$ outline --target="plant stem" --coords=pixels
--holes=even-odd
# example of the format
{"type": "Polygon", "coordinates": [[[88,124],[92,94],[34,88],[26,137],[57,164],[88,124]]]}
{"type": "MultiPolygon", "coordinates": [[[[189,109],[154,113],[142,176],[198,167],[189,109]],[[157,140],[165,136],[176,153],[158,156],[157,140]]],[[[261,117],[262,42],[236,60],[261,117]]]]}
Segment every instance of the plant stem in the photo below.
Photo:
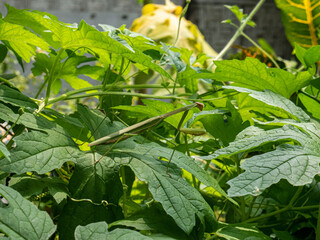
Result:
{"type": "MultiPolygon", "coordinates": [[[[294,202],[296,201],[300,194],[303,189],[303,186],[300,186],[296,192],[287,206],[283,208],[270,213],[268,213],[264,215],[246,220],[242,222],[245,223],[256,222],[262,219],[268,218],[272,216],[277,215],[284,212],[289,211],[307,210],[309,209],[306,207],[310,207],[311,206],[301,207],[293,207],[294,202]]],[[[311,207],[314,208],[314,206],[311,207]]]]}
{"type": "MultiPolygon", "coordinates": [[[[242,34],[243,30],[247,24],[257,12],[261,7],[265,1],[266,0],[260,0],[258,3],[251,12],[247,18],[243,22],[230,40],[225,46],[221,52],[216,56],[214,60],[218,60],[222,58],[231,47],[237,38],[242,34]]],[[[212,69],[213,65],[213,63],[212,62],[208,68],[208,69],[212,69]]]]}
{"type": "Polygon", "coordinates": [[[64,48],[61,48],[58,53],[56,57],[55,58],[54,62],[50,71],[48,79],[46,95],[44,103],[44,105],[45,107],[48,103],[50,95],[51,90],[51,86],[54,80],[54,73],[57,65],[60,59],[60,57],[64,50],[64,48]]]}

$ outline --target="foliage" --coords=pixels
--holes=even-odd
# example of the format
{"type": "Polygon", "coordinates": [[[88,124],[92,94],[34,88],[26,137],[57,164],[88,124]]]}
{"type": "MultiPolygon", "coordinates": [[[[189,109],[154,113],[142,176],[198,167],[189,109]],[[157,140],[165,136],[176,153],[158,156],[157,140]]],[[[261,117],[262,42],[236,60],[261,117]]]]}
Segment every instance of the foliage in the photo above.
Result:
{"type": "Polygon", "coordinates": [[[320,22],[320,6],[319,1],[315,0],[275,0],[277,7],[281,9],[282,13],[282,19],[286,31],[286,35],[288,39],[292,46],[296,43],[303,47],[307,48],[318,45],[320,42],[319,32],[320,22]]]}
{"type": "MultiPolygon", "coordinates": [[[[14,54],[19,64],[32,62],[32,73],[42,80],[37,91],[26,96],[11,80],[12,76],[2,72],[0,78],[0,117],[4,132],[0,142],[0,239],[231,239],[312,239],[320,233],[318,214],[319,204],[320,143],[319,94],[320,88],[318,72],[319,46],[305,49],[296,44],[296,54],[303,66],[293,71],[268,66],[254,58],[215,61],[215,72],[199,67],[208,58],[203,54],[193,57],[191,51],[178,47],[158,43],[147,37],[130,31],[123,26],[118,29],[107,25],[101,25],[99,29],[81,21],[78,26],[60,22],[55,16],[39,11],[19,10],[7,5],[8,14],[0,20],[1,61],[7,61],[9,51],[14,54]],[[76,99],[80,101],[89,97],[95,99],[95,107],[77,103],[70,114],[55,109],[52,105],[76,99]],[[142,73],[146,74],[151,70],[157,72],[162,78],[161,84],[133,84],[142,73]],[[110,135],[116,140],[107,144],[89,147],[89,143],[110,135]],[[147,119],[151,120],[122,136],[121,130],[147,119]],[[166,94],[141,94],[140,89],[162,89],[166,94]],[[69,84],[72,90],[65,92],[61,91],[63,84],[69,84]],[[198,82],[205,82],[205,89],[199,92],[198,82]],[[173,111],[171,115],[163,119],[156,117],[173,111]],[[138,100],[144,105],[135,105],[138,100]]],[[[240,24],[252,24],[240,8],[229,7],[237,16],[240,24]]]]}

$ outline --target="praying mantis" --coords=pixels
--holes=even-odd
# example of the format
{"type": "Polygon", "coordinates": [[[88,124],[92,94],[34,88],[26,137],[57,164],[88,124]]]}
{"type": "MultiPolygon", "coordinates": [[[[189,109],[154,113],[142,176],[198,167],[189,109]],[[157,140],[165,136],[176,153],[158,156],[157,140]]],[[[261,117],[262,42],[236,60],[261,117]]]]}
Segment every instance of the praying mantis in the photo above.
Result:
{"type": "Polygon", "coordinates": [[[180,130],[183,122],[188,113],[189,110],[195,107],[196,107],[202,111],[202,110],[204,106],[202,103],[196,102],[194,103],[181,108],[176,109],[167,113],[157,116],[148,119],[128,127],[113,133],[89,143],[88,146],[94,146],[103,144],[107,144],[114,143],[120,141],[119,139],[123,140],[130,137],[132,133],[136,134],[144,130],[152,127],[159,124],[162,120],[170,116],[177,114],[181,112],[185,112],[184,113],[178,125],[178,130],[180,130]]]}
{"type": "MultiPolygon", "coordinates": [[[[148,119],[118,131],[110,134],[104,137],[98,139],[88,144],[91,147],[103,144],[108,144],[115,143],[107,152],[106,154],[112,149],[114,145],[118,143],[118,142],[126,139],[142,131],[157,125],[164,119],[168,117],[179,113],[184,112],[182,117],[178,124],[178,134],[175,136],[177,137],[181,128],[181,126],[188,113],[189,110],[195,107],[202,111],[204,104],[197,102],[194,103],[181,108],[176,109],[167,113],[157,116],[148,119]]],[[[175,150],[174,149],[168,162],[168,167],[174,154],[175,150]]],[[[205,133],[197,130],[193,134],[198,135],[205,133]]],[[[190,129],[189,132],[187,129],[184,131],[190,133],[190,129]]],[[[95,162],[96,164],[101,158],[95,162]]],[[[167,171],[168,173],[168,168],[167,171]]]]}

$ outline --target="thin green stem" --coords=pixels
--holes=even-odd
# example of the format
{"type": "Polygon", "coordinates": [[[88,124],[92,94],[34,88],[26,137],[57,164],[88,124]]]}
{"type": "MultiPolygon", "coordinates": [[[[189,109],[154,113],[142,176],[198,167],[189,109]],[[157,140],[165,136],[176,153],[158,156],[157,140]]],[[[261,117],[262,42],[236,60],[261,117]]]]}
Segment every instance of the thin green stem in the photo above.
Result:
{"type": "Polygon", "coordinates": [[[300,194],[303,189],[303,186],[302,186],[298,188],[298,189],[292,198],[287,206],[283,208],[270,213],[265,214],[261,216],[253,218],[243,221],[245,223],[256,222],[263,219],[268,218],[273,216],[278,215],[284,212],[289,211],[305,210],[308,208],[304,207],[293,207],[294,202],[296,201],[300,194]]]}
{"type": "Polygon", "coordinates": [[[56,57],[55,58],[54,62],[50,71],[49,74],[48,80],[47,87],[46,95],[44,103],[45,107],[48,103],[49,99],[51,90],[51,86],[54,80],[55,80],[54,77],[55,74],[54,73],[56,69],[56,67],[60,59],[61,54],[64,52],[64,48],[61,48],[58,53],[56,57]]]}
{"type": "Polygon", "coordinates": [[[124,167],[122,167],[120,171],[121,179],[122,177],[123,193],[123,207],[122,205],[124,217],[125,218],[127,217],[127,213],[126,200],[127,190],[128,188],[126,184],[125,171],[124,167]]]}
{"type": "Polygon", "coordinates": [[[0,82],[6,83],[7,84],[11,87],[13,87],[13,86],[10,82],[9,80],[8,82],[8,80],[1,77],[0,78],[0,82]]]}
{"type": "MultiPolygon", "coordinates": [[[[218,60],[222,58],[231,47],[236,40],[241,34],[243,31],[243,30],[247,24],[257,12],[261,7],[265,1],[266,0],[260,0],[254,8],[246,19],[242,23],[238,29],[233,36],[225,46],[221,52],[216,56],[214,60],[218,60]]],[[[209,70],[212,69],[213,65],[213,62],[208,68],[209,70]]]]}

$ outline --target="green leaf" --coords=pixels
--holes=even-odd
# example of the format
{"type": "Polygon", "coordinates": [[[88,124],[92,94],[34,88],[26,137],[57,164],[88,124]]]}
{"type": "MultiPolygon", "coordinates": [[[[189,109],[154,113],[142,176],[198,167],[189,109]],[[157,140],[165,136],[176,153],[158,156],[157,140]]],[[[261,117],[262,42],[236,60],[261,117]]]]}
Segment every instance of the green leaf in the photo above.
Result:
{"type": "Polygon", "coordinates": [[[0,140],[0,155],[1,153],[0,157],[4,156],[4,157],[8,159],[8,161],[11,161],[10,157],[11,155],[9,151],[7,150],[6,145],[2,142],[0,140]]]}
{"type": "MultiPolygon", "coordinates": [[[[231,6],[227,5],[224,6],[227,8],[236,16],[240,23],[244,22],[246,20],[247,16],[248,15],[243,13],[243,9],[239,9],[239,7],[235,5],[231,6]]],[[[252,27],[255,27],[256,24],[251,19],[247,24],[252,27]]]]}
{"type": "MultiPolygon", "coordinates": [[[[56,79],[54,83],[57,86],[55,94],[59,92],[61,88],[61,82],[57,80],[63,79],[74,89],[78,89],[92,86],[88,81],[80,78],[79,76],[83,75],[98,80],[103,76],[105,71],[102,67],[86,65],[78,67],[80,66],[78,65],[89,62],[96,61],[96,58],[91,58],[84,56],[79,56],[75,55],[67,58],[64,62],[59,62],[56,66],[54,73],[50,73],[55,75],[54,79],[56,79]]],[[[38,53],[35,58],[36,62],[34,63],[34,67],[31,69],[34,75],[39,75],[43,73],[48,75],[54,63],[54,57],[52,54],[48,56],[48,55],[42,53],[38,53]]]]}
{"type": "Polygon", "coordinates": [[[115,162],[112,159],[108,158],[101,159],[98,163],[94,163],[103,156],[97,154],[87,153],[82,157],[77,159],[74,172],[69,183],[69,188],[71,199],[68,199],[67,203],[64,207],[58,221],[58,228],[61,239],[73,239],[73,233],[77,226],[81,224],[83,225],[99,221],[106,221],[110,223],[123,217],[118,202],[122,194],[122,185],[119,176],[119,168],[115,162]]]}
{"type": "Polygon", "coordinates": [[[268,68],[265,64],[260,62],[258,59],[248,57],[244,60],[232,60],[216,61],[215,63],[217,67],[214,74],[214,78],[218,81],[231,81],[236,86],[245,87],[254,90],[263,90],[267,89],[279,94],[285,97],[285,98],[289,98],[292,94],[308,84],[311,79],[311,75],[307,72],[300,72],[297,76],[287,71],[281,69],[273,68],[268,68]]]}
{"type": "Polygon", "coordinates": [[[0,229],[11,239],[48,239],[55,232],[56,228],[51,219],[49,215],[44,211],[40,211],[37,207],[27,200],[22,197],[19,193],[9,187],[0,184],[0,193],[8,202],[8,206],[4,206],[0,207],[0,229]]]}
{"type": "Polygon", "coordinates": [[[250,90],[246,88],[237,87],[229,86],[225,86],[222,88],[229,89],[233,89],[239,92],[248,93],[249,93],[249,96],[266,104],[271,106],[276,107],[281,109],[288,114],[293,118],[299,120],[303,122],[306,122],[310,120],[310,118],[302,109],[297,106],[292,102],[284,97],[271,91],[267,89],[263,92],[258,91],[250,90]]]}
{"type": "MultiPolygon", "coordinates": [[[[56,168],[60,168],[63,163],[67,161],[75,161],[78,157],[82,156],[82,153],[69,135],[64,129],[50,121],[40,115],[38,116],[25,112],[20,118],[17,124],[22,124],[33,129],[45,131],[45,133],[36,131],[26,132],[14,138],[17,146],[11,151],[11,162],[7,159],[3,159],[1,164],[0,169],[7,172],[24,173],[30,171],[35,171],[40,174],[48,172],[56,168]],[[35,146],[32,148],[29,146],[35,146]]],[[[19,115],[14,113],[7,107],[1,104],[0,105],[0,110],[1,108],[0,117],[4,120],[14,122],[18,119],[19,115]]]]}
{"type": "Polygon", "coordinates": [[[307,48],[320,44],[319,36],[317,30],[320,26],[319,18],[320,8],[317,0],[306,0],[308,1],[300,0],[294,0],[296,1],[288,0],[276,0],[277,7],[281,9],[282,13],[282,21],[284,25],[287,38],[293,47],[296,41],[300,46],[307,48]]]}
{"type": "Polygon", "coordinates": [[[287,125],[281,128],[278,128],[267,131],[262,131],[264,130],[257,131],[255,127],[250,127],[244,130],[245,134],[240,132],[241,136],[246,137],[241,139],[237,136],[238,140],[233,142],[228,146],[224,148],[220,149],[216,151],[212,154],[208,156],[201,158],[209,160],[220,157],[225,157],[237,154],[242,152],[251,151],[260,146],[267,144],[271,142],[284,141],[289,141],[293,140],[299,143],[307,143],[310,136],[294,127],[290,125],[287,125]],[[253,129],[255,131],[250,131],[253,129]],[[250,135],[247,134],[250,133],[250,135]]]}
{"type": "Polygon", "coordinates": [[[0,62],[1,64],[7,55],[8,50],[6,46],[2,44],[0,44],[0,62]]]}
{"type": "Polygon", "coordinates": [[[75,230],[75,234],[74,232],[75,238],[77,240],[100,240],[107,239],[108,227],[107,223],[105,222],[94,222],[96,223],[92,223],[85,226],[78,226],[75,230]]]}
{"type": "Polygon", "coordinates": [[[39,37],[22,26],[5,22],[2,20],[0,20],[0,40],[5,41],[4,43],[9,46],[22,58],[27,62],[30,62],[30,58],[35,54],[35,47],[38,47],[44,50],[49,50],[49,44],[39,37]]]}
{"type": "Polygon", "coordinates": [[[152,58],[146,55],[137,49],[129,49],[120,42],[115,40],[106,34],[100,32],[86,23],[82,20],[77,31],[70,29],[65,28],[63,32],[58,36],[59,40],[64,48],[75,49],[81,47],[88,48],[93,51],[98,50],[98,54],[101,51],[106,51],[112,53],[118,54],[130,60],[130,61],[139,63],[153,70],[158,72],[162,75],[170,79],[172,78],[166,71],[152,61],[152,58]]]}
{"type": "MultiPolygon", "coordinates": [[[[306,62],[307,67],[311,67],[311,66],[319,61],[320,61],[320,47],[319,45],[311,47],[307,50],[304,56],[305,64],[306,62]]],[[[319,12],[320,14],[320,11],[319,12]]]]}
{"type": "Polygon", "coordinates": [[[140,231],[150,231],[164,234],[169,237],[173,239],[188,239],[188,235],[185,234],[181,229],[177,227],[173,219],[168,216],[164,214],[163,210],[158,209],[157,207],[152,206],[149,208],[147,208],[125,219],[114,222],[109,224],[109,228],[113,230],[113,227],[121,226],[134,228],[140,231]],[[157,216],[156,218],[153,216],[157,216]]]}
{"type": "Polygon", "coordinates": [[[36,109],[38,107],[37,104],[28,97],[23,94],[17,90],[9,87],[3,84],[0,84],[0,101],[11,104],[12,105],[20,107],[28,107],[32,109],[36,109]]]}
{"type": "Polygon", "coordinates": [[[149,237],[141,234],[138,232],[132,230],[126,229],[117,229],[108,233],[107,238],[105,239],[110,240],[115,240],[113,239],[122,240],[151,240],[153,239],[149,237]]]}
{"type": "Polygon", "coordinates": [[[94,222],[96,223],[92,223],[85,226],[78,226],[75,231],[75,239],[78,240],[115,240],[113,239],[122,240],[134,240],[138,239],[145,240],[150,240],[153,238],[150,238],[135,231],[127,229],[117,229],[110,232],[108,230],[108,226],[106,222],[94,222]]]}
{"type": "Polygon", "coordinates": [[[46,191],[48,191],[51,196],[55,199],[58,204],[64,200],[69,195],[67,187],[67,184],[64,182],[59,178],[50,177],[48,178],[37,178],[28,176],[24,176],[18,177],[15,176],[10,179],[10,187],[14,189],[20,193],[23,197],[28,198],[34,195],[37,195],[42,193],[46,191]]]}
{"type": "Polygon", "coordinates": [[[309,97],[302,93],[301,92],[298,96],[300,100],[305,107],[308,112],[314,117],[320,119],[320,112],[318,110],[320,107],[320,103],[315,100],[309,97]]]}
{"type": "Polygon", "coordinates": [[[207,132],[208,132],[214,137],[217,139],[221,140],[224,145],[226,146],[235,139],[236,135],[245,128],[249,126],[249,122],[247,121],[243,121],[240,114],[239,113],[231,103],[227,103],[228,108],[230,109],[230,113],[225,115],[219,114],[204,117],[204,118],[200,119],[200,121],[203,125],[207,132]]]}
{"type": "Polygon", "coordinates": [[[319,152],[314,151],[309,148],[304,148],[300,146],[295,146],[285,144],[278,146],[276,150],[260,155],[259,155],[246,159],[245,162],[240,166],[246,171],[227,183],[231,186],[228,190],[228,195],[234,197],[239,196],[243,196],[248,194],[253,195],[259,195],[268,187],[278,182],[282,179],[286,179],[291,184],[295,186],[302,186],[311,183],[315,175],[320,174],[320,166],[319,168],[320,157],[319,152]]]}
{"type": "Polygon", "coordinates": [[[247,224],[224,224],[227,226],[224,226],[218,229],[216,233],[219,236],[225,238],[223,239],[232,240],[265,240],[272,239],[266,235],[262,232],[258,230],[258,228],[253,225],[247,224]]]}

